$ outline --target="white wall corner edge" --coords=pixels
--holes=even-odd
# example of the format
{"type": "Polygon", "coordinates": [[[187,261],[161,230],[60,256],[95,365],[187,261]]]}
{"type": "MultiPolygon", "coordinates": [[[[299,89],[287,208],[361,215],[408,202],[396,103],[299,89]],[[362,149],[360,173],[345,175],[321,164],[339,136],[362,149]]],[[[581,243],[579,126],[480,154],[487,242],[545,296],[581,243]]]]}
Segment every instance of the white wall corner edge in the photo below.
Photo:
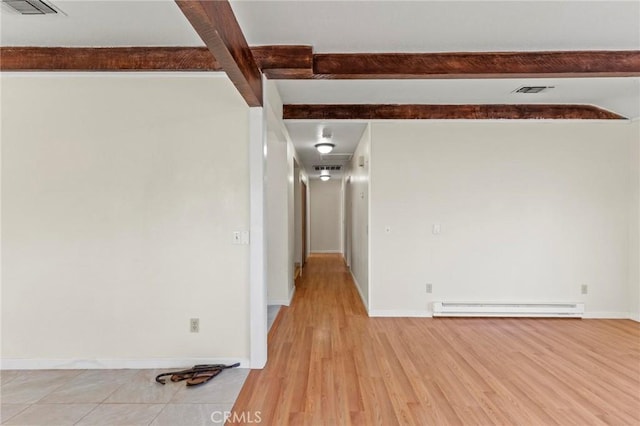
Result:
{"type": "Polygon", "coordinates": [[[294,286],[291,290],[288,299],[268,299],[268,305],[275,305],[290,306],[294,296],[295,295],[296,287],[294,286]]]}
{"type": "Polygon", "coordinates": [[[4,359],[0,360],[0,370],[32,370],[55,369],[126,369],[187,368],[199,364],[223,364],[230,365],[239,362],[241,368],[250,368],[250,361],[246,358],[159,358],[155,359],[152,358],[148,359],[4,359]]]}
{"type": "Polygon", "coordinates": [[[367,301],[362,292],[361,287],[351,269],[350,267],[349,270],[351,276],[353,280],[359,295],[365,307],[365,309],[368,315],[371,316],[369,310],[368,302],[367,301]]]}

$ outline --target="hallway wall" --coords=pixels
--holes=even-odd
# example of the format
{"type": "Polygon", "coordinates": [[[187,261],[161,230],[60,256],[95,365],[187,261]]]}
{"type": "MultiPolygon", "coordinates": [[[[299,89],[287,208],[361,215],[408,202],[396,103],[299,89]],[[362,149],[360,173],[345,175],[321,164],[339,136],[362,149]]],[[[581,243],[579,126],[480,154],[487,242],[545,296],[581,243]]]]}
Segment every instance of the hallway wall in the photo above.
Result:
{"type": "Polygon", "coordinates": [[[275,82],[266,80],[265,85],[265,106],[267,117],[267,144],[266,167],[266,201],[267,239],[268,249],[266,254],[267,258],[267,291],[268,305],[289,305],[294,292],[294,265],[296,261],[296,237],[295,233],[296,219],[295,203],[296,199],[295,171],[294,164],[297,155],[282,119],[282,102],[275,82]]]}
{"type": "Polygon", "coordinates": [[[630,220],[629,233],[629,278],[630,292],[629,303],[630,317],[640,323],[640,120],[636,120],[632,125],[632,152],[628,159],[630,167],[632,171],[631,188],[632,188],[630,200],[629,216],[630,220]]]}
{"type": "Polygon", "coordinates": [[[361,138],[349,165],[349,178],[347,194],[351,199],[346,203],[351,209],[349,223],[351,227],[350,232],[350,268],[365,307],[369,309],[370,293],[369,274],[370,268],[369,223],[370,189],[371,125],[368,125],[361,138]],[[362,158],[362,165],[359,164],[362,158]]]}
{"type": "Polygon", "coordinates": [[[342,190],[341,181],[333,179],[325,182],[318,179],[314,179],[309,181],[309,198],[310,242],[310,252],[314,253],[341,253],[342,244],[341,240],[342,236],[342,190]]]}

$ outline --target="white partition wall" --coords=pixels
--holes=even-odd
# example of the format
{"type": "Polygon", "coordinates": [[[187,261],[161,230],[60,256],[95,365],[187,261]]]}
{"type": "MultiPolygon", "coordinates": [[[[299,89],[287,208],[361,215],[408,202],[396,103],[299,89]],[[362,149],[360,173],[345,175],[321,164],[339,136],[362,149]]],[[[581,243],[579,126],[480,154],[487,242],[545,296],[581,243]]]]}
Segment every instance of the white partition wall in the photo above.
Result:
{"type": "Polygon", "coordinates": [[[234,244],[233,233],[249,231],[248,108],[225,75],[101,74],[45,74],[2,75],[2,368],[167,367],[214,361],[249,361],[249,245],[234,244]],[[200,318],[200,333],[189,333],[189,318],[200,318]]]}
{"type": "Polygon", "coordinates": [[[371,312],[381,315],[430,315],[430,302],[461,302],[584,303],[586,317],[627,317],[637,311],[638,131],[638,122],[548,121],[540,122],[382,122],[372,124],[371,215],[371,312]],[[432,293],[426,293],[426,284],[431,284],[432,293]]]}

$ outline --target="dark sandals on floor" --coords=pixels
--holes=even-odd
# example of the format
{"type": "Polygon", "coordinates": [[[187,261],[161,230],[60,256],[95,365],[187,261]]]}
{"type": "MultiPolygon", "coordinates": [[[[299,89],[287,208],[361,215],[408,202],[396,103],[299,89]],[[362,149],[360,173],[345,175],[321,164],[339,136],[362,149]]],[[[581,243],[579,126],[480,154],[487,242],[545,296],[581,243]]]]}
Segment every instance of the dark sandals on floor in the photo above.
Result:
{"type": "Polygon", "coordinates": [[[237,363],[229,366],[222,364],[208,364],[196,365],[189,369],[165,373],[159,375],[155,377],[156,382],[164,385],[166,380],[162,377],[171,376],[170,379],[173,382],[177,382],[187,380],[187,386],[195,386],[203,384],[209,381],[218,375],[222,370],[237,367],[241,364],[237,363]]]}

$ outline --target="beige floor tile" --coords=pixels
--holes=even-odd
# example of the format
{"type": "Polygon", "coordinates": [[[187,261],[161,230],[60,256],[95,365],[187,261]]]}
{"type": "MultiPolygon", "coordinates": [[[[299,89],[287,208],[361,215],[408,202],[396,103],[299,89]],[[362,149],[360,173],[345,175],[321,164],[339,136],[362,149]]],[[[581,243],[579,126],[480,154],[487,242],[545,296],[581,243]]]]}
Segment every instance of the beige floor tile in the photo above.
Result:
{"type": "Polygon", "coordinates": [[[4,384],[9,382],[20,375],[20,370],[0,370],[0,384],[4,384]]]}
{"type": "Polygon", "coordinates": [[[46,426],[57,425],[55,426],[73,425],[97,406],[94,404],[36,404],[29,407],[3,424],[10,425],[33,426],[38,426],[42,425],[46,426]]]}
{"type": "Polygon", "coordinates": [[[58,388],[64,385],[76,376],[82,373],[84,370],[31,370],[24,371],[6,384],[2,384],[1,388],[2,402],[4,403],[29,404],[34,403],[58,388]]]}
{"type": "Polygon", "coordinates": [[[128,403],[147,404],[168,403],[181,385],[169,382],[165,386],[155,382],[155,378],[157,375],[170,370],[139,370],[137,374],[132,377],[108,397],[105,402],[108,403],[128,403]]]}
{"type": "Polygon", "coordinates": [[[209,426],[217,424],[224,424],[226,413],[230,413],[233,404],[167,404],[153,422],[150,426],[209,426]]]}
{"type": "Polygon", "coordinates": [[[211,404],[223,404],[234,403],[249,373],[250,369],[245,369],[233,368],[235,369],[224,370],[221,374],[210,381],[202,385],[194,387],[188,387],[181,385],[171,400],[171,403],[188,403],[211,404]]]}
{"type": "Polygon", "coordinates": [[[41,403],[101,403],[124,384],[138,374],[140,370],[88,370],[75,377],[64,385],[50,393],[39,401],[41,403]]]}
{"type": "Polygon", "coordinates": [[[126,426],[149,425],[160,412],[164,406],[163,404],[102,404],[95,408],[92,412],[76,424],[79,426],[99,425],[118,426],[126,426]]]}
{"type": "Polygon", "coordinates": [[[4,422],[6,421],[28,408],[30,406],[27,404],[6,404],[2,403],[0,409],[0,423],[4,422]]]}

